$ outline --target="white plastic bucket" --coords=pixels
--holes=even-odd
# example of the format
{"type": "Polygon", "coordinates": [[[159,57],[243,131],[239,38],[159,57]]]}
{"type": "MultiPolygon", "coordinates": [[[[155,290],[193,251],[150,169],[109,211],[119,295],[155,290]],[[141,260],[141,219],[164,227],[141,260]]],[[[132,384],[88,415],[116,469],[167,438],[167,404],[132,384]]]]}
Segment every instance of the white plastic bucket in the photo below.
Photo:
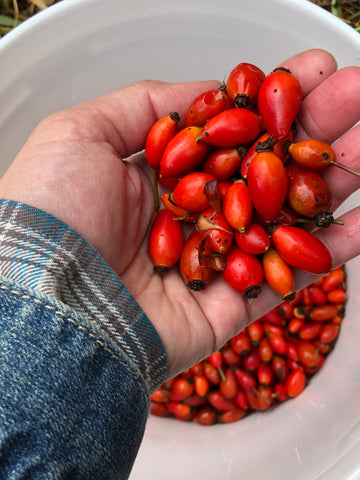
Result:
{"type": "MultiPolygon", "coordinates": [[[[340,66],[360,65],[360,35],[334,16],[306,0],[138,0],[132,3],[121,0],[65,0],[27,21],[0,41],[0,64],[3,73],[0,78],[0,134],[1,154],[0,175],[4,172],[35,125],[49,113],[111,91],[134,81],[146,78],[175,81],[215,78],[222,80],[239,61],[253,62],[267,71],[286,58],[309,48],[325,48],[335,56],[340,66]]],[[[254,414],[234,424],[205,427],[153,417],[149,419],[144,439],[131,476],[131,480],[189,480],[252,479],[333,480],[354,480],[360,478],[360,296],[358,287],[360,280],[360,258],[347,264],[349,299],[341,334],[335,350],[301,396],[265,413],[254,414]]],[[[356,193],[347,203],[347,207],[360,202],[356,193]]]]}

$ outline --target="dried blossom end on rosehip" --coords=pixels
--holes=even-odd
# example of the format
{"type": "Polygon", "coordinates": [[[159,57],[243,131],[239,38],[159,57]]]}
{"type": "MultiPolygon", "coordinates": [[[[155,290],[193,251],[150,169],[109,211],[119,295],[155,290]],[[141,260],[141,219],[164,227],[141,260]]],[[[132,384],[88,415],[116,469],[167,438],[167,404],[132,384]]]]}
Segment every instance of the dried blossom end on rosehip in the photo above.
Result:
{"type": "Polygon", "coordinates": [[[296,297],[296,292],[295,291],[288,294],[283,297],[283,301],[289,301],[289,302],[294,300],[296,297]]]}
{"type": "Polygon", "coordinates": [[[177,112],[170,112],[170,114],[169,115],[172,120],[176,122],[180,122],[181,119],[179,113],[177,112]]]}
{"type": "Polygon", "coordinates": [[[332,212],[324,212],[316,215],[314,219],[315,223],[317,227],[327,228],[332,224],[344,225],[344,222],[340,220],[335,220],[332,212]]]}
{"type": "Polygon", "coordinates": [[[247,107],[250,103],[250,100],[249,95],[245,94],[239,94],[235,97],[234,102],[235,106],[238,108],[243,108],[247,107]]]}
{"type": "Polygon", "coordinates": [[[250,299],[253,299],[258,297],[261,292],[261,286],[259,285],[254,285],[245,289],[244,293],[243,291],[244,296],[250,299]]]}
{"type": "Polygon", "coordinates": [[[243,145],[239,145],[235,147],[238,153],[239,157],[241,157],[243,159],[246,155],[248,151],[248,148],[243,145]]]}
{"type": "Polygon", "coordinates": [[[255,149],[256,152],[260,152],[269,151],[273,152],[274,150],[274,148],[277,142],[278,141],[274,139],[274,135],[269,136],[269,137],[262,141],[258,141],[256,144],[255,149]]]}
{"type": "Polygon", "coordinates": [[[279,71],[285,72],[291,74],[293,73],[287,68],[283,66],[278,66],[280,67],[276,67],[274,70],[273,69],[271,73],[273,73],[279,71]]]}
{"type": "Polygon", "coordinates": [[[206,288],[206,284],[204,281],[197,279],[193,279],[195,280],[191,280],[187,283],[187,287],[192,290],[195,291],[200,291],[205,289],[206,288]]]}
{"type": "Polygon", "coordinates": [[[153,268],[154,272],[156,272],[158,274],[162,275],[169,272],[170,270],[170,268],[166,266],[162,265],[154,265],[153,268]]]}

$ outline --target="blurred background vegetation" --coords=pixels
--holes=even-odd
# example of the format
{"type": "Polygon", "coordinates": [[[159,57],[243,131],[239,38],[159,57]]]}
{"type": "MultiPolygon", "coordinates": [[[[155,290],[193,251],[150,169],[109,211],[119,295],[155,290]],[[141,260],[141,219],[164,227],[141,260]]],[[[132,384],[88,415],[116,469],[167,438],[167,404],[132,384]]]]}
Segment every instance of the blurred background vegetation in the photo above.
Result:
{"type": "Polygon", "coordinates": [[[323,8],[327,10],[347,23],[357,31],[360,33],[360,0],[316,0],[318,1],[310,0],[314,3],[323,8]]]}
{"type": "MultiPolygon", "coordinates": [[[[63,0],[0,0],[0,37],[4,35],[21,23],[40,11],[45,9],[56,3],[58,3],[63,0]]],[[[345,22],[360,33],[360,0],[306,0],[312,2],[325,9],[345,22]]]]}
{"type": "Polygon", "coordinates": [[[62,0],[0,0],[0,36],[4,35],[21,23],[42,10],[43,10],[56,3],[60,2],[62,0]]]}

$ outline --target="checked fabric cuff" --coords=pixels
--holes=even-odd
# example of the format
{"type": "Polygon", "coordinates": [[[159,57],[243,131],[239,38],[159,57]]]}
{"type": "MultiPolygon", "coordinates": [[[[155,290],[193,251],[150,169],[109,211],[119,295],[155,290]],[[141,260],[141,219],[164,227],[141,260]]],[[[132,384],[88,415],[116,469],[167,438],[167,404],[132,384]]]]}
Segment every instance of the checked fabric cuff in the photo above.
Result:
{"type": "Polygon", "coordinates": [[[72,309],[109,339],[120,347],[134,370],[140,372],[149,391],[153,391],[164,381],[166,373],[166,356],[158,334],[145,314],[115,273],[86,241],[69,227],[51,215],[30,206],[12,201],[0,199],[0,276],[62,302],[72,309]]]}

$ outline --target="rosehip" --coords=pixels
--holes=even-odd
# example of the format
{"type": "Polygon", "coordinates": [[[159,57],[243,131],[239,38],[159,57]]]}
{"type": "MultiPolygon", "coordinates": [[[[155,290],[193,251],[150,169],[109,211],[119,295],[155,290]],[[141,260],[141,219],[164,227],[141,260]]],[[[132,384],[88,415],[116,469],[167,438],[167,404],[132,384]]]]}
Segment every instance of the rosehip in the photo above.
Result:
{"type": "Polygon", "coordinates": [[[258,95],[258,107],[261,117],[266,129],[269,133],[274,135],[276,139],[286,136],[289,132],[293,123],[295,120],[300,109],[302,98],[302,90],[299,82],[290,71],[281,67],[268,74],[260,87],[258,95]]]}
{"type": "Polygon", "coordinates": [[[185,127],[194,126],[204,126],[209,119],[229,108],[233,107],[233,104],[229,98],[227,93],[223,87],[218,88],[220,89],[213,89],[203,92],[194,99],[190,105],[186,114],[185,121],[185,127]]]}
{"type": "Polygon", "coordinates": [[[178,206],[189,212],[200,212],[210,206],[208,198],[205,193],[204,190],[206,182],[209,182],[215,180],[212,176],[206,173],[198,172],[193,172],[183,177],[178,183],[173,191],[172,200],[178,206]]]}
{"type": "Polygon", "coordinates": [[[202,129],[201,127],[188,127],[179,131],[168,143],[162,155],[160,163],[160,173],[161,177],[174,177],[185,173],[200,165],[207,155],[209,147],[205,143],[197,142],[197,139],[202,129]]]}
{"type": "Polygon", "coordinates": [[[266,222],[272,221],[283,205],[286,198],[288,187],[288,180],[286,170],[281,160],[272,151],[266,151],[262,152],[258,152],[252,160],[249,166],[247,178],[250,195],[255,209],[266,222]]]}
{"type": "Polygon", "coordinates": [[[243,145],[253,141],[258,137],[261,129],[261,122],[259,116],[249,110],[234,108],[223,112],[217,115],[208,121],[199,135],[198,140],[198,144],[208,144],[220,147],[235,147],[238,145],[243,145]]]}
{"type": "Polygon", "coordinates": [[[178,122],[180,121],[180,115],[176,112],[172,112],[167,116],[156,121],[151,128],[148,133],[145,144],[145,157],[149,165],[154,169],[159,169],[161,158],[166,146],[179,130],[178,122]]]}
{"type": "Polygon", "coordinates": [[[236,408],[236,409],[228,411],[221,412],[218,418],[219,423],[232,423],[240,420],[244,417],[246,413],[244,409],[236,408]]]}
{"type": "Polygon", "coordinates": [[[231,227],[240,232],[245,232],[251,222],[253,210],[249,189],[244,180],[238,180],[232,184],[227,191],[223,201],[223,207],[222,205],[224,216],[231,227]]]}
{"type": "Polygon", "coordinates": [[[270,245],[270,238],[266,231],[260,224],[254,223],[250,223],[249,227],[243,233],[236,229],[234,238],[236,243],[242,251],[252,254],[257,255],[265,253],[269,249],[270,245]]]}
{"type": "Polygon", "coordinates": [[[195,228],[205,236],[206,236],[206,244],[208,247],[216,252],[224,254],[228,251],[233,241],[233,233],[223,214],[221,212],[217,213],[212,207],[202,212],[198,217],[195,224],[195,228]]]}
{"type": "Polygon", "coordinates": [[[227,148],[218,148],[211,154],[207,158],[203,163],[201,169],[202,171],[210,174],[219,181],[230,179],[238,170],[240,167],[246,151],[246,149],[239,147],[229,147],[227,148]]]}
{"type": "MultiPolygon", "coordinates": [[[[193,290],[203,290],[209,282],[215,276],[215,271],[208,267],[201,266],[199,258],[199,252],[200,244],[203,238],[202,233],[193,230],[185,242],[181,255],[179,266],[183,278],[188,287],[193,290]]],[[[203,248],[203,254],[212,253],[205,245],[203,248]]]]}
{"type": "Polygon", "coordinates": [[[237,246],[233,245],[227,253],[226,256],[226,266],[222,273],[224,280],[235,290],[243,294],[249,298],[254,298],[258,296],[261,290],[261,286],[264,280],[264,275],[261,263],[257,256],[242,252],[237,246]]]}
{"type": "Polygon", "coordinates": [[[335,160],[335,153],[331,146],[324,142],[316,139],[309,139],[299,142],[291,143],[288,149],[289,154],[290,154],[295,162],[302,167],[312,170],[321,170],[331,165],[335,166],[355,175],[360,176],[360,172],[354,170],[347,166],[340,163],[335,160]]]}
{"type": "Polygon", "coordinates": [[[293,270],[283,259],[276,250],[276,249],[272,247],[266,251],[263,256],[263,266],[265,278],[266,281],[271,288],[282,296],[283,300],[289,300],[293,299],[295,294],[294,289],[295,280],[293,270]]]}
{"type": "Polygon", "coordinates": [[[273,230],[271,235],[276,249],[284,260],[290,265],[300,270],[303,270],[309,273],[320,274],[324,274],[330,271],[332,265],[332,261],[330,253],[326,246],[314,235],[310,232],[295,226],[287,226],[279,225],[273,230]]]}
{"type": "Polygon", "coordinates": [[[265,78],[265,73],[258,67],[249,63],[240,63],[229,74],[226,84],[226,90],[230,98],[234,103],[236,107],[245,107],[249,105],[255,105],[257,101],[257,97],[260,86],[265,78]]]}
{"type": "Polygon", "coordinates": [[[286,169],[288,176],[288,184],[287,201],[290,207],[298,214],[308,218],[314,219],[319,214],[329,211],[332,203],[332,195],[326,181],[317,172],[302,168],[296,165],[288,165],[286,169]]]}
{"type": "Polygon", "coordinates": [[[180,258],[184,243],[183,233],[181,225],[178,220],[174,219],[174,215],[166,209],[161,209],[158,212],[152,224],[148,241],[148,252],[154,266],[154,270],[160,274],[168,272],[171,267],[177,263],[180,258]]]}
{"type": "Polygon", "coordinates": [[[302,370],[298,369],[291,372],[285,381],[285,389],[286,393],[289,398],[293,398],[299,395],[304,389],[306,385],[306,375],[302,370]]]}

